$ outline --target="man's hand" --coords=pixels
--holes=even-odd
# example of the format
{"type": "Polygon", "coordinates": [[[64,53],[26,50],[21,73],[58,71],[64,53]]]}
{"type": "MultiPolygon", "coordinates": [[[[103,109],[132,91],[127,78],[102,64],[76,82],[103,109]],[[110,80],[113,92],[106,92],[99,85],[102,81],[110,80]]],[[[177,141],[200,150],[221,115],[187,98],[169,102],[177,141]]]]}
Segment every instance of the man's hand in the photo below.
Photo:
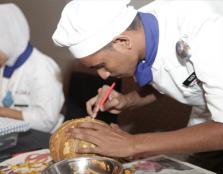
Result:
{"type": "Polygon", "coordinates": [[[107,91],[109,87],[108,85],[104,85],[102,88],[98,89],[98,94],[94,97],[87,101],[86,104],[87,111],[90,116],[95,117],[98,111],[107,111],[114,114],[118,114],[122,111],[127,107],[127,101],[124,95],[121,94],[114,90],[111,93],[107,101],[105,102],[103,107],[101,108],[99,108],[99,103],[104,96],[107,91]]]}
{"type": "Polygon", "coordinates": [[[129,134],[121,130],[118,126],[114,124],[108,125],[103,125],[96,123],[90,122],[86,122],[84,123],[79,123],[77,128],[70,129],[69,132],[71,135],[71,137],[84,140],[92,143],[96,145],[96,147],[94,148],[84,148],[78,149],[77,153],[91,153],[100,154],[105,156],[118,157],[128,157],[133,155],[134,153],[134,135],[129,134]]]}

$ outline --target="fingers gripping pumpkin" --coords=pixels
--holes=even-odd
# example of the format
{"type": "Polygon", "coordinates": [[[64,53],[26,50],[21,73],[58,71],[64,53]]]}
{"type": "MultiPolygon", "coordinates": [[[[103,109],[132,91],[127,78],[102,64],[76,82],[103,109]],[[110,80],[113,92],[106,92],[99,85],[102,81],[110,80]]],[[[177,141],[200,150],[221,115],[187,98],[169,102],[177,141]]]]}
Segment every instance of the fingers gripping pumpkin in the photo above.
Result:
{"type": "Polygon", "coordinates": [[[51,136],[49,144],[49,147],[52,158],[55,162],[60,161],[65,159],[69,159],[73,157],[78,156],[95,155],[93,154],[77,154],[76,151],[78,148],[83,147],[95,147],[95,145],[91,143],[79,139],[75,139],[69,136],[68,132],[67,134],[68,129],[73,128],[74,128],[81,122],[96,122],[100,124],[107,124],[103,122],[102,121],[90,118],[79,118],[81,119],[76,119],[67,121],[63,123],[59,129],[51,136]]]}

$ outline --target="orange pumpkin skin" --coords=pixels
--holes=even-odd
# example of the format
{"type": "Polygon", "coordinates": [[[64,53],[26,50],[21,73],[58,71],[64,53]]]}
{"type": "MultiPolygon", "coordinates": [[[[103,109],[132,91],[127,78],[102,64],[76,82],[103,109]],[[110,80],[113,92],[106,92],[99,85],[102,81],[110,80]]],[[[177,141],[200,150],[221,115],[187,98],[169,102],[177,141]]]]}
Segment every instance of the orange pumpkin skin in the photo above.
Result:
{"type": "Polygon", "coordinates": [[[95,147],[95,145],[91,143],[79,139],[75,139],[71,137],[70,136],[67,132],[69,128],[74,128],[81,122],[95,122],[101,124],[106,125],[106,123],[102,121],[87,117],[85,118],[75,119],[64,122],[56,131],[57,132],[53,133],[50,139],[49,144],[50,153],[52,158],[54,162],[60,161],[66,159],[68,159],[79,156],[83,156],[96,155],[94,154],[77,154],[76,151],[78,148],[95,147]]]}

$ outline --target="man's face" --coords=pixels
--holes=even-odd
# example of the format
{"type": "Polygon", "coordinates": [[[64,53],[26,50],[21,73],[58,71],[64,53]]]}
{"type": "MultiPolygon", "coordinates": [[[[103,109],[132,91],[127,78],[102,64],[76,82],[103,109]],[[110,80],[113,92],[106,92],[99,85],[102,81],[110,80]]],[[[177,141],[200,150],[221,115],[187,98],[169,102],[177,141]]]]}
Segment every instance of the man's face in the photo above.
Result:
{"type": "Polygon", "coordinates": [[[0,67],[4,66],[7,60],[7,58],[4,53],[0,51],[0,67]]]}
{"type": "Polygon", "coordinates": [[[115,78],[129,77],[134,75],[135,70],[138,60],[137,56],[133,56],[136,55],[130,50],[122,49],[106,48],[90,56],[80,59],[81,63],[90,68],[96,70],[98,74],[102,79],[106,79],[109,77],[117,77],[115,78]]]}

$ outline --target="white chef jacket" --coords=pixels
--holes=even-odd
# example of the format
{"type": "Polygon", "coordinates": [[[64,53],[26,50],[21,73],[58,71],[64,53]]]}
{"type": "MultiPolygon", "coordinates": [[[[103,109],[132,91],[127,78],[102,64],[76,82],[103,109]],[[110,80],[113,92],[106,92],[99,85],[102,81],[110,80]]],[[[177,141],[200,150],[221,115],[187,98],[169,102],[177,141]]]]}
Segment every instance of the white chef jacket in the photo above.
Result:
{"type": "Polygon", "coordinates": [[[139,11],[152,13],[157,18],[159,25],[159,42],[157,55],[154,63],[152,67],[153,79],[152,85],[160,92],[170,96],[183,103],[195,106],[200,109],[199,114],[192,116],[189,124],[192,125],[196,123],[200,123],[208,120],[212,120],[223,123],[223,18],[215,13],[211,6],[205,1],[189,1],[185,0],[167,1],[155,1],[139,9],[139,11]],[[177,57],[176,52],[176,43],[183,38],[191,48],[192,56],[188,60],[177,57]],[[184,86],[183,83],[194,70],[198,79],[201,83],[200,84],[196,83],[188,87],[184,86]],[[203,112],[207,113],[206,108],[210,111],[211,115],[201,114],[203,112]]]}
{"type": "MultiPolygon", "coordinates": [[[[64,102],[64,97],[62,87],[61,77],[61,73],[59,68],[57,64],[51,58],[34,48],[31,56],[27,59],[25,63],[15,70],[11,78],[3,78],[3,68],[0,69],[0,101],[2,101],[7,91],[12,91],[12,96],[15,104],[10,108],[15,109],[22,111],[22,116],[25,121],[29,123],[31,128],[42,131],[46,132],[50,132],[61,123],[63,122],[63,115],[60,114],[61,109],[64,102]],[[27,107],[16,107],[15,105],[27,105],[27,107]]],[[[2,102],[0,102],[0,106],[2,106],[2,102]]]]}

